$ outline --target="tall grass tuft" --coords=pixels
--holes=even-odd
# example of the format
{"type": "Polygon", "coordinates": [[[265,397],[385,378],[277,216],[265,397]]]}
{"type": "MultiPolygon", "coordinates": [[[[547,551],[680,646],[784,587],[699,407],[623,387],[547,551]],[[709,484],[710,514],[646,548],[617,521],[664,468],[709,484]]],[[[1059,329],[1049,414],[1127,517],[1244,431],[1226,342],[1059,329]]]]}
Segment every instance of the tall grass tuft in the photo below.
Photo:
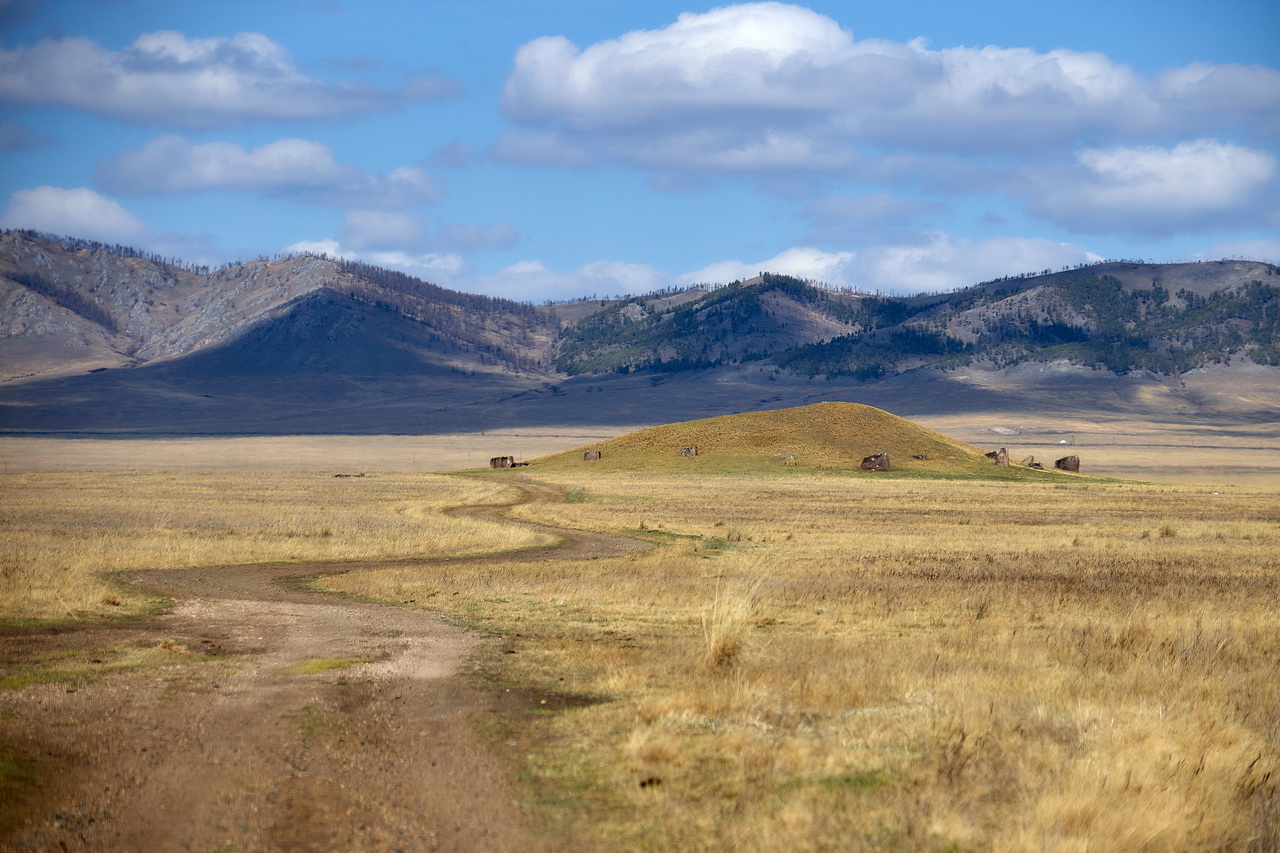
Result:
{"type": "Polygon", "coordinates": [[[749,581],[745,579],[727,582],[718,578],[712,603],[702,611],[702,622],[704,645],[704,664],[712,669],[722,669],[730,667],[739,660],[744,651],[748,632],[754,622],[759,604],[759,592],[763,582],[763,577],[749,581]]]}

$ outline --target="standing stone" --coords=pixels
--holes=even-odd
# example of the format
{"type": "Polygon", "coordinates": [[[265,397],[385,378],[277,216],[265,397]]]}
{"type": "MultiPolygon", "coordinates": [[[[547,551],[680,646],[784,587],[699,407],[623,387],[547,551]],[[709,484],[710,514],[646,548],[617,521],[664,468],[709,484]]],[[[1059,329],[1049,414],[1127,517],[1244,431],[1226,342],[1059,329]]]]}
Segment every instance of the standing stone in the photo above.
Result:
{"type": "Polygon", "coordinates": [[[877,471],[890,471],[890,466],[889,455],[887,451],[882,453],[866,457],[862,460],[861,467],[864,470],[877,471]]]}
{"type": "Polygon", "coordinates": [[[1055,469],[1078,473],[1080,469],[1080,460],[1078,456],[1074,455],[1070,455],[1057,460],[1054,464],[1055,469]]]}

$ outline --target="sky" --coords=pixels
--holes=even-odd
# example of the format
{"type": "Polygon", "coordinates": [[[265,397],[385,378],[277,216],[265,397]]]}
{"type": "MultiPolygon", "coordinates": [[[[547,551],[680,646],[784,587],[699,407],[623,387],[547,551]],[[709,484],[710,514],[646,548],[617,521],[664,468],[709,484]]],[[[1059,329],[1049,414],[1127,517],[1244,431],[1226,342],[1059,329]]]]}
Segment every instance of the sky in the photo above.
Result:
{"type": "Polygon", "coordinates": [[[203,265],[304,251],[360,259],[451,288],[532,302],[644,292],[778,272],[877,294],[943,291],[1002,276],[1118,258],[1168,262],[1239,257],[1280,263],[1280,5],[1271,0],[1142,0],[744,3],[482,0],[442,3],[399,0],[0,0],[0,225],[116,243],[203,265]]]}

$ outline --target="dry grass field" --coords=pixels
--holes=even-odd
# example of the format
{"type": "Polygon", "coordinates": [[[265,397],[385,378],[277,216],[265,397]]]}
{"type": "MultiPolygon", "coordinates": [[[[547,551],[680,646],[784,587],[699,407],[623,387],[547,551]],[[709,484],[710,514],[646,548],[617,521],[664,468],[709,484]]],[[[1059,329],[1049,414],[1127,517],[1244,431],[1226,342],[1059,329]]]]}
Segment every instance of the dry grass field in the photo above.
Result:
{"type": "MultiPolygon", "coordinates": [[[[956,455],[958,480],[918,471],[884,477],[847,468],[748,466],[743,455],[724,469],[591,468],[568,455],[523,474],[563,491],[564,503],[529,502],[512,508],[515,517],[648,539],[656,547],[640,555],[575,562],[494,560],[432,567],[401,565],[324,578],[325,589],[428,607],[502,637],[475,669],[490,687],[535,687],[594,700],[565,710],[492,725],[491,738],[518,762],[524,793],[559,849],[734,850],[1263,851],[1280,849],[1280,497],[1275,487],[1117,482],[1053,473],[982,480],[956,455]]],[[[439,514],[448,505],[512,500],[512,491],[487,472],[465,477],[383,473],[339,478],[328,474],[134,471],[7,474],[1,488],[0,612],[9,617],[80,617],[142,608],[98,576],[115,569],[279,560],[368,560],[520,547],[531,534],[439,514]]],[[[1189,437],[1170,430],[1163,441],[1190,448],[1189,437]]]]}
{"type": "Polygon", "coordinates": [[[473,434],[353,436],[349,435],[205,437],[171,437],[138,439],[29,436],[0,436],[0,472],[175,471],[280,471],[345,473],[376,472],[418,473],[452,471],[483,466],[491,456],[512,455],[523,460],[553,453],[629,431],[626,427],[606,429],[564,427],[512,429],[473,434]]]}
{"type": "Polygon", "coordinates": [[[507,636],[500,677],[600,697],[605,701],[508,734],[520,747],[529,792],[553,828],[580,849],[891,850],[1274,850],[1280,843],[1280,613],[1280,502],[1272,491],[1078,482],[1063,484],[858,480],[829,475],[714,476],[584,475],[560,481],[570,502],[521,505],[515,514],[557,524],[630,533],[661,544],[648,554],[577,564],[490,564],[456,567],[427,576],[406,568],[325,580],[326,586],[364,595],[439,602],[448,613],[507,636]]]}
{"type": "Polygon", "coordinates": [[[548,541],[544,536],[491,522],[444,516],[441,511],[453,505],[500,500],[505,488],[435,475],[334,476],[330,474],[173,472],[12,473],[0,477],[0,616],[9,619],[56,619],[130,615],[148,607],[148,602],[114,585],[108,573],[129,569],[170,568],[266,562],[358,561],[456,555],[526,547],[548,541]]]}

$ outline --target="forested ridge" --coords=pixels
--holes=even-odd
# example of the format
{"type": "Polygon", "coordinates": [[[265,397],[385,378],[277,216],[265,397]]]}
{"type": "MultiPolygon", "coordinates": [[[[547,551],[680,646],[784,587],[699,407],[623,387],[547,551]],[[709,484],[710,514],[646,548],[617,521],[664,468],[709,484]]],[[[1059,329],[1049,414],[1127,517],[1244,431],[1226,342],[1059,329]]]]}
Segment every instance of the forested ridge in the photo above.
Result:
{"type": "MultiPolygon", "coordinates": [[[[83,334],[108,332],[108,344],[132,366],[236,338],[257,324],[278,322],[282,312],[305,315],[319,304],[305,297],[325,290],[346,296],[350,313],[370,305],[402,326],[385,334],[452,364],[457,356],[484,369],[550,376],[685,372],[748,364],[805,377],[874,381],[912,371],[958,369],[973,365],[998,370],[1026,363],[1067,362],[1122,374],[1141,370],[1166,375],[1243,359],[1264,365],[1280,365],[1280,281],[1272,264],[1226,261],[1168,265],[1116,262],[1007,277],[951,292],[905,297],[869,294],[768,272],[747,281],[600,300],[599,310],[584,314],[585,300],[542,305],[456,291],[365,262],[314,255],[289,255],[209,268],[120,246],[20,231],[4,231],[0,275],[25,296],[23,315],[7,325],[9,339],[79,323],[83,334]],[[65,309],[56,319],[48,302],[65,309]]],[[[49,346],[67,352],[66,338],[49,337],[49,346]]]]}

